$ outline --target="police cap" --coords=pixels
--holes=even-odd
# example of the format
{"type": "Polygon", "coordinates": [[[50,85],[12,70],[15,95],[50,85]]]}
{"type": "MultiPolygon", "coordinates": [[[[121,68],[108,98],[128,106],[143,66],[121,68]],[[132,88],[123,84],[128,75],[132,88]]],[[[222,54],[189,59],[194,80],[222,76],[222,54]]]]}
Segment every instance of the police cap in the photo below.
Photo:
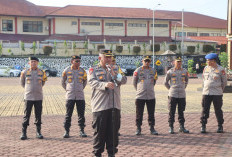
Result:
{"type": "Polygon", "coordinates": [[[205,57],[205,59],[211,60],[212,59],[217,59],[218,55],[215,53],[209,53],[211,54],[207,54],[205,57]]]}
{"type": "Polygon", "coordinates": [[[105,49],[101,49],[100,52],[100,54],[104,54],[106,56],[113,56],[112,51],[112,50],[105,49]]]}
{"type": "Polygon", "coordinates": [[[81,57],[77,55],[75,55],[71,56],[72,61],[74,59],[81,59],[81,57]]]}
{"type": "Polygon", "coordinates": [[[151,61],[151,56],[147,55],[144,55],[143,58],[143,60],[147,60],[151,61]]]}
{"type": "Polygon", "coordinates": [[[34,60],[39,62],[39,59],[36,57],[31,56],[31,57],[28,58],[30,62],[31,61],[34,60]]]}
{"type": "Polygon", "coordinates": [[[177,62],[181,62],[182,60],[183,59],[179,56],[175,59],[177,62]]]}

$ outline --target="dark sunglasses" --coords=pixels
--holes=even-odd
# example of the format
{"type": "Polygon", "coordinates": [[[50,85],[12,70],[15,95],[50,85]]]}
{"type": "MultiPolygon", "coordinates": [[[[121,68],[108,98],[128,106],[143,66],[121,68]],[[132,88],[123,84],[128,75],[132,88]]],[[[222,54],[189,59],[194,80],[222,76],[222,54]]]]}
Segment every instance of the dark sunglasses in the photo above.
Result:
{"type": "Polygon", "coordinates": [[[79,63],[81,61],[79,60],[75,60],[76,63],[79,63]]]}

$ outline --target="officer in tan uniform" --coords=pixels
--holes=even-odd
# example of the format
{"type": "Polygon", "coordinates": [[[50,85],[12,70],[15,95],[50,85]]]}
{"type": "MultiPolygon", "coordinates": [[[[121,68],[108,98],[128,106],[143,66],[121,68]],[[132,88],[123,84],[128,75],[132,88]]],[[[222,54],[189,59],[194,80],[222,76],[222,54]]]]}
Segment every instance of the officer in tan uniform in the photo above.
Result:
{"type": "Polygon", "coordinates": [[[21,85],[25,90],[24,97],[25,105],[23,121],[22,126],[22,131],[21,140],[23,140],[27,139],[27,126],[29,126],[29,122],[32,109],[33,105],[34,106],[35,114],[35,124],[37,128],[36,138],[43,139],[41,132],[41,127],[42,121],[41,123],[42,108],[42,104],[43,96],[42,87],[44,86],[45,82],[47,79],[45,72],[39,69],[38,67],[39,59],[35,57],[29,57],[29,62],[30,68],[23,71],[21,73],[20,79],[21,85]]]}
{"type": "Polygon", "coordinates": [[[115,153],[119,150],[117,149],[118,143],[118,132],[120,125],[120,112],[121,108],[120,93],[120,86],[126,83],[127,79],[126,76],[122,75],[119,73],[115,73],[111,65],[112,57],[112,50],[105,50],[100,51],[99,57],[100,63],[97,65],[89,69],[88,81],[92,89],[91,103],[93,115],[93,119],[92,126],[94,130],[93,153],[95,156],[100,157],[104,151],[105,145],[108,153],[108,157],[113,157],[115,153]]]}
{"type": "Polygon", "coordinates": [[[85,115],[84,117],[85,111],[85,106],[84,91],[83,91],[87,83],[87,76],[86,72],[82,67],[81,69],[80,64],[81,58],[78,56],[72,56],[71,59],[71,63],[72,65],[68,67],[63,71],[62,76],[62,86],[65,90],[66,92],[66,114],[64,123],[65,133],[63,137],[65,138],[69,138],[69,133],[71,124],[71,120],[73,112],[74,107],[75,103],[76,105],[78,116],[78,124],[80,128],[80,136],[83,137],[87,137],[87,136],[84,131],[85,123],[85,115]]]}
{"type": "Polygon", "coordinates": [[[141,135],[141,129],[143,117],[144,107],[146,102],[148,114],[148,121],[150,128],[150,133],[153,135],[158,135],[158,132],[154,129],[155,123],[155,118],[154,114],[155,110],[155,102],[156,104],[154,89],[157,79],[157,74],[156,70],[150,67],[151,60],[151,56],[144,56],[142,61],[143,65],[135,70],[133,76],[133,84],[136,90],[136,98],[135,102],[136,108],[136,127],[137,125],[136,135],[141,135]]]}
{"type": "Polygon", "coordinates": [[[217,54],[213,53],[211,53],[205,56],[205,57],[207,61],[207,65],[204,69],[202,77],[203,77],[203,90],[202,95],[203,93],[202,101],[202,105],[201,124],[202,124],[201,133],[206,133],[206,128],[207,120],[209,117],[210,106],[213,101],[213,103],[215,112],[218,124],[218,128],[217,133],[223,133],[223,123],[224,123],[222,107],[223,103],[223,91],[225,87],[227,84],[227,77],[224,68],[217,64],[216,59],[218,58],[217,54]]]}
{"type": "Polygon", "coordinates": [[[180,125],[179,130],[179,132],[188,133],[190,132],[184,127],[185,120],[184,115],[184,113],[186,105],[186,95],[185,88],[187,87],[188,81],[188,74],[187,70],[182,68],[182,62],[181,57],[178,57],[176,58],[174,67],[167,71],[167,73],[164,80],[164,84],[169,91],[168,97],[169,117],[169,121],[168,119],[170,129],[169,132],[169,133],[174,134],[174,129],[173,125],[175,121],[175,117],[176,107],[178,104],[178,120],[180,125]]]}

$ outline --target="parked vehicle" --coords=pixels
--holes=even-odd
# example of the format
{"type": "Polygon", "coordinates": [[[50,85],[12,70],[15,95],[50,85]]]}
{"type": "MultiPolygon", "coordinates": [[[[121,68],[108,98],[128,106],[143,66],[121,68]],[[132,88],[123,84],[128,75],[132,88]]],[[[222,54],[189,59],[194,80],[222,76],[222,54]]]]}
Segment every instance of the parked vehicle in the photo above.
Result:
{"type": "Polygon", "coordinates": [[[19,77],[20,76],[21,70],[15,69],[13,68],[15,67],[8,66],[0,65],[0,76],[15,77],[19,77]]]}
{"type": "MultiPolygon", "coordinates": [[[[56,77],[58,72],[56,69],[52,68],[45,64],[39,64],[38,67],[39,69],[44,70],[47,76],[47,77],[52,76],[56,77]]],[[[27,68],[29,68],[29,66],[27,63],[25,66],[25,70],[27,68]]]]}
{"type": "Polygon", "coordinates": [[[126,69],[127,73],[125,74],[128,76],[132,76],[134,71],[135,71],[137,67],[135,66],[137,65],[131,64],[125,64],[121,66],[121,68],[126,69]]]}

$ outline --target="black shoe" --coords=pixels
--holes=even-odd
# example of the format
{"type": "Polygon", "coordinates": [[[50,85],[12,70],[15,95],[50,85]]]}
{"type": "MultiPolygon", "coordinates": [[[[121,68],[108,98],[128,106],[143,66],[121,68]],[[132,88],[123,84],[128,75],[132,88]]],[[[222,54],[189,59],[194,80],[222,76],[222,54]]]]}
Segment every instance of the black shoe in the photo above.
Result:
{"type": "Polygon", "coordinates": [[[150,128],[150,134],[154,135],[158,135],[158,133],[154,128],[152,125],[150,128]]]}
{"type": "Polygon", "coordinates": [[[221,125],[219,125],[217,131],[217,133],[223,133],[223,126],[221,125]]]}
{"type": "Polygon", "coordinates": [[[63,138],[69,138],[70,136],[69,135],[69,131],[66,130],[63,136],[63,138]]]}
{"type": "Polygon", "coordinates": [[[174,134],[174,127],[170,127],[169,133],[172,134],[174,134]]]}
{"type": "Polygon", "coordinates": [[[26,140],[27,138],[27,137],[26,133],[23,132],[20,138],[22,140],[26,140]]]}
{"type": "Polygon", "coordinates": [[[141,127],[137,127],[137,129],[135,135],[141,135],[141,127]]]}
{"type": "Polygon", "coordinates": [[[201,129],[201,133],[206,133],[206,125],[202,125],[201,129]]]}
{"type": "Polygon", "coordinates": [[[87,136],[84,131],[84,129],[81,129],[80,132],[80,137],[87,137],[87,136]]]}
{"type": "Polygon", "coordinates": [[[95,153],[94,157],[102,157],[101,153],[100,155],[96,155],[95,153]]]}
{"type": "Polygon", "coordinates": [[[43,135],[41,133],[41,126],[39,124],[37,127],[36,138],[41,139],[43,139],[43,135]]]}
{"type": "Polygon", "coordinates": [[[189,133],[189,130],[185,129],[184,125],[180,125],[179,132],[185,133],[189,133]]]}
{"type": "Polygon", "coordinates": [[[23,127],[22,130],[22,135],[20,137],[21,140],[26,140],[27,138],[27,127],[23,127]]]}

